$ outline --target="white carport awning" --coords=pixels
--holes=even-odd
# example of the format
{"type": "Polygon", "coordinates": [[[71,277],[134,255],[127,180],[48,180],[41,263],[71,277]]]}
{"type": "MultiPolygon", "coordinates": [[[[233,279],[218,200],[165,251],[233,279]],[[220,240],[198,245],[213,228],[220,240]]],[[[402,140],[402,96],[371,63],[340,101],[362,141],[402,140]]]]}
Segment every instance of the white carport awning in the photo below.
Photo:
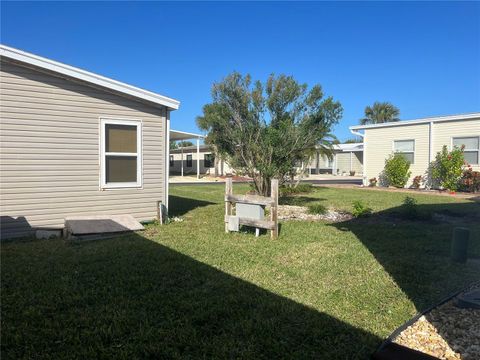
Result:
{"type": "Polygon", "coordinates": [[[199,139],[203,139],[206,137],[204,135],[186,132],[175,130],[170,130],[170,141],[176,141],[185,140],[196,139],[201,140],[199,139]]]}
{"type": "MultiPolygon", "coordinates": [[[[199,134],[192,133],[175,130],[170,130],[169,133],[169,139],[170,141],[174,141],[187,140],[196,139],[197,155],[197,179],[200,179],[200,140],[202,140],[206,138],[206,136],[199,134]]],[[[181,174],[183,177],[183,152],[182,150],[181,161],[181,174]]]]}

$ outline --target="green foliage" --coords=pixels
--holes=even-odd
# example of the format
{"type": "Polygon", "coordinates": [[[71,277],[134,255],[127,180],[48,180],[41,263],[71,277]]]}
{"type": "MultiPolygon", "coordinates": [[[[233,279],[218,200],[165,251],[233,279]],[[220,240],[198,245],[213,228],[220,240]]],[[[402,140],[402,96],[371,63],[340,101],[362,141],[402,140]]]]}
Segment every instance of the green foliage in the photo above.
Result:
{"type": "Polygon", "coordinates": [[[390,122],[399,121],[399,116],[400,112],[398,108],[392,104],[388,102],[375,102],[372,107],[368,106],[365,109],[365,117],[360,120],[360,124],[364,125],[369,124],[373,124],[390,122]]]}
{"type": "Polygon", "coordinates": [[[295,194],[305,193],[309,193],[314,191],[314,188],[312,184],[306,183],[301,183],[296,186],[284,185],[283,185],[279,187],[279,194],[281,197],[290,195],[295,194]]]}
{"type": "Polygon", "coordinates": [[[362,143],[363,141],[362,139],[358,137],[353,137],[355,138],[351,138],[344,141],[345,144],[358,143],[362,143]]]}
{"type": "Polygon", "coordinates": [[[460,181],[461,189],[465,191],[468,191],[474,193],[480,191],[480,172],[478,171],[473,171],[472,167],[470,165],[463,173],[460,181]]]}
{"type": "Polygon", "coordinates": [[[362,217],[366,217],[371,215],[372,213],[372,209],[366,206],[362,201],[358,200],[357,200],[353,202],[353,208],[352,215],[357,218],[362,217]]]}
{"type": "Polygon", "coordinates": [[[409,219],[414,219],[418,218],[418,209],[417,200],[411,197],[407,196],[406,196],[404,200],[403,201],[402,209],[404,217],[408,218],[409,219]]]}
{"type": "Polygon", "coordinates": [[[436,185],[437,185],[444,189],[451,191],[455,191],[458,189],[464,166],[465,163],[463,153],[463,147],[454,147],[452,151],[448,151],[447,147],[445,144],[441,151],[437,153],[436,158],[431,165],[431,172],[432,178],[436,185]]]}
{"type": "Polygon", "coordinates": [[[403,188],[406,184],[411,174],[409,170],[411,164],[399,153],[395,153],[390,156],[385,162],[384,173],[389,185],[399,188],[403,188]]]}
{"type": "Polygon", "coordinates": [[[330,128],[340,120],[343,111],[339,102],[334,101],[332,97],[325,98],[320,85],[315,85],[309,91],[306,84],[300,84],[293,77],[283,75],[277,76],[271,75],[265,83],[258,81],[252,83],[251,77],[234,72],[220,82],[213,85],[212,92],[212,103],[203,106],[203,115],[197,118],[197,124],[202,129],[208,131],[206,142],[215,146],[219,154],[228,160],[233,168],[244,173],[253,178],[255,188],[258,193],[267,196],[270,192],[270,179],[277,178],[282,183],[296,175],[296,165],[307,162],[318,146],[327,155],[332,153],[332,142],[335,138],[330,133],[330,128]]]}
{"type": "Polygon", "coordinates": [[[318,204],[312,204],[308,205],[308,213],[311,214],[317,214],[322,215],[326,213],[327,212],[327,208],[324,205],[320,204],[316,203],[318,204]]]}

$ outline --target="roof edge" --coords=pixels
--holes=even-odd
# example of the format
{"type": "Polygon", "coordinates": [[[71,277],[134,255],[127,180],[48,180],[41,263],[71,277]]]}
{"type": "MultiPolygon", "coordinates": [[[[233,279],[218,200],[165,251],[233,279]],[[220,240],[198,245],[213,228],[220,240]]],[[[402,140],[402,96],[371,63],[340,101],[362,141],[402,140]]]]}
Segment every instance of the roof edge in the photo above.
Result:
{"type": "Polygon", "coordinates": [[[59,62],[1,44],[0,47],[0,56],[38,67],[67,76],[93,84],[157,104],[165,106],[173,110],[178,110],[180,102],[174,99],[155,93],[109,78],[59,62]]]}
{"type": "Polygon", "coordinates": [[[426,123],[435,122],[452,121],[469,120],[473,119],[480,118],[480,112],[476,112],[474,113],[470,113],[454,115],[442,116],[431,117],[408,120],[378,124],[360,125],[350,126],[349,129],[352,130],[358,130],[367,129],[388,127],[401,126],[412,125],[426,123]]]}

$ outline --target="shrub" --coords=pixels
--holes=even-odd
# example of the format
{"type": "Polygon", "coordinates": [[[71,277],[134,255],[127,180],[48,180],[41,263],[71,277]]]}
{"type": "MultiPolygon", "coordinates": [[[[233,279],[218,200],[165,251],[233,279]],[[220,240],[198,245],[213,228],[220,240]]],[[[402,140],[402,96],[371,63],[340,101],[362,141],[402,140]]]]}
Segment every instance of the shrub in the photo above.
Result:
{"type": "Polygon", "coordinates": [[[404,188],[411,174],[409,170],[410,166],[410,162],[400,153],[395,153],[390,156],[385,162],[385,166],[384,171],[388,184],[398,188],[404,188]]]}
{"type": "Polygon", "coordinates": [[[407,195],[403,201],[403,207],[402,205],[403,214],[406,218],[410,219],[414,219],[418,218],[418,211],[417,200],[411,197],[408,196],[407,195]]]}
{"type": "Polygon", "coordinates": [[[471,166],[469,166],[463,173],[461,178],[460,183],[462,190],[463,190],[475,193],[475,192],[480,191],[480,172],[478,171],[473,171],[471,166]]]}
{"type": "Polygon", "coordinates": [[[423,177],[420,175],[413,177],[413,179],[412,186],[410,186],[414,189],[419,189],[423,180],[423,177]]]}
{"type": "Polygon", "coordinates": [[[441,152],[438,152],[434,161],[431,165],[431,169],[432,179],[442,188],[451,191],[457,191],[462,175],[462,171],[465,163],[463,153],[464,146],[460,148],[456,147],[451,151],[449,152],[446,145],[444,145],[441,152]]]}
{"type": "Polygon", "coordinates": [[[378,185],[377,184],[378,181],[376,177],[369,179],[369,185],[370,187],[374,187],[378,185]]]}
{"type": "Polygon", "coordinates": [[[353,208],[352,215],[355,217],[364,217],[368,216],[372,214],[372,209],[363,204],[361,201],[358,200],[353,202],[353,208]]]}
{"type": "Polygon", "coordinates": [[[349,172],[350,176],[355,176],[356,171],[353,170],[349,172]]]}
{"type": "Polygon", "coordinates": [[[320,204],[310,204],[308,207],[308,213],[311,214],[324,214],[327,212],[327,208],[324,205],[320,204]]]}
{"type": "Polygon", "coordinates": [[[295,186],[297,187],[291,186],[280,186],[279,191],[279,195],[283,197],[284,196],[285,196],[302,193],[309,193],[313,191],[314,189],[313,185],[308,183],[302,183],[295,186]]]}

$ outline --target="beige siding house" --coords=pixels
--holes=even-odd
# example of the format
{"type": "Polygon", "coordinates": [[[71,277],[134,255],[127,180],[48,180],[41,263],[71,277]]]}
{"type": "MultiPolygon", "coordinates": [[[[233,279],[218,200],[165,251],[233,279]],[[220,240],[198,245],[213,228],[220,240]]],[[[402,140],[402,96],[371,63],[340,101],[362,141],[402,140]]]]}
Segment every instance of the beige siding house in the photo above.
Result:
{"type": "Polygon", "coordinates": [[[430,162],[434,160],[437,153],[446,145],[450,150],[454,146],[465,145],[465,159],[476,170],[480,170],[479,160],[480,148],[480,112],[470,114],[436,117],[371,125],[354,126],[349,128],[353,134],[363,136],[364,148],[364,184],[368,185],[368,179],[375,177],[379,179],[384,168],[385,161],[393,152],[401,152],[411,163],[411,177],[407,186],[411,185],[412,178],[419,175],[425,176],[427,172],[430,162]]]}
{"type": "Polygon", "coordinates": [[[170,175],[190,175],[194,174],[209,175],[215,175],[215,165],[217,168],[217,174],[222,176],[228,173],[234,173],[234,170],[230,167],[228,163],[220,159],[215,160],[215,155],[210,146],[206,145],[200,145],[199,147],[195,146],[192,146],[175,149],[170,150],[170,175]],[[199,170],[197,173],[197,166],[199,170]]]}
{"type": "Polygon", "coordinates": [[[313,157],[309,164],[309,174],[320,174],[349,175],[353,170],[357,176],[363,173],[363,143],[346,143],[344,144],[337,144],[333,146],[334,153],[331,159],[319,152],[313,157]]]}
{"type": "Polygon", "coordinates": [[[72,67],[5,46],[1,46],[0,92],[1,98],[0,122],[1,138],[0,160],[1,232],[2,238],[30,235],[37,229],[57,229],[62,227],[66,216],[101,214],[130,214],[140,221],[153,219],[156,214],[156,200],[168,205],[168,155],[169,113],[179,107],[178,101],[72,67]]]}

